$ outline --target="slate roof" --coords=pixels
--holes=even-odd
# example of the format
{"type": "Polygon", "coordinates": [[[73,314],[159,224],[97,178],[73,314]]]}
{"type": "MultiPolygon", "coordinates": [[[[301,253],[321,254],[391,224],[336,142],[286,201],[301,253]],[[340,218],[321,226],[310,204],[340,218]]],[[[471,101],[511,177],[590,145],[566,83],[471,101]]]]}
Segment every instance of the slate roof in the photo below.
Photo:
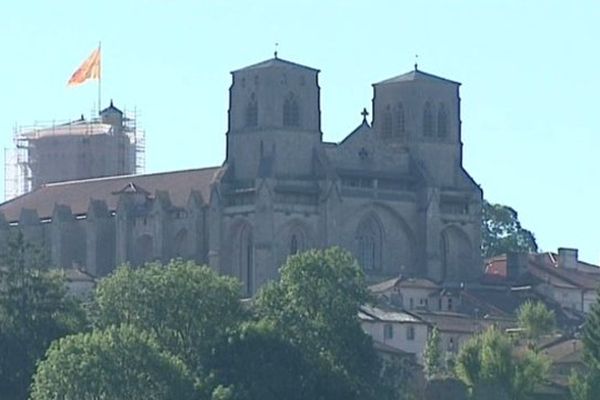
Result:
{"type": "MultiPolygon", "coordinates": [[[[577,269],[572,269],[560,267],[558,261],[558,255],[554,253],[548,252],[539,254],[529,254],[527,257],[527,264],[523,275],[519,279],[519,283],[531,283],[532,281],[545,282],[556,287],[565,288],[591,290],[595,290],[600,287],[600,269],[598,266],[580,261],[578,261],[577,269]]],[[[502,255],[488,260],[486,264],[486,274],[485,278],[499,281],[507,279],[507,255],[502,255]]]]}
{"type": "Polygon", "coordinates": [[[391,279],[369,286],[370,291],[374,293],[380,293],[385,292],[394,288],[394,287],[405,288],[417,288],[430,289],[435,290],[441,288],[435,283],[427,279],[423,278],[410,278],[401,276],[401,277],[391,279]]]}
{"type": "Polygon", "coordinates": [[[421,318],[437,328],[441,332],[447,332],[471,334],[477,333],[483,331],[497,321],[471,318],[470,316],[463,314],[448,312],[418,311],[417,313],[421,318]]]}
{"type": "Polygon", "coordinates": [[[359,316],[362,320],[369,321],[394,322],[401,323],[417,323],[426,324],[426,322],[422,319],[414,314],[405,311],[393,310],[387,310],[377,307],[365,305],[360,307],[359,316]]]}
{"type": "Polygon", "coordinates": [[[0,205],[0,210],[4,215],[8,223],[18,221],[22,209],[29,209],[36,210],[39,218],[47,218],[51,217],[56,204],[69,206],[74,215],[81,215],[87,212],[90,200],[104,201],[110,211],[116,210],[119,193],[132,187],[139,191],[144,191],[152,195],[157,191],[163,191],[168,192],[172,205],[181,207],[185,206],[192,191],[198,191],[205,202],[209,202],[210,192],[210,184],[221,167],[210,167],[212,168],[195,169],[140,175],[127,175],[47,184],[31,192],[10,200],[0,205]]]}
{"type": "Polygon", "coordinates": [[[553,364],[560,363],[564,364],[583,363],[583,343],[581,339],[571,338],[561,338],[559,340],[542,347],[541,350],[543,354],[549,357],[553,364]]]}
{"type": "Polygon", "coordinates": [[[374,86],[386,84],[403,82],[414,81],[430,81],[434,82],[447,83],[457,85],[461,85],[461,83],[444,78],[415,69],[415,70],[393,77],[379,82],[374,84],[374,86]]]}
{"type": "Polygon", "coordinates": [[[552,262],[558,258],[548,253],[542,256],[541,262],[534,261],[529,263],[528,272],[530,275],[542,281],[544,281],[558,287],[569,288],[578,288],[586,290],[597,290],[600,286],[600,269],[595,273],[584,271],[577,269],[570,269],[558,266],[558,262],[552,262]]]}
{"type": "Polygon", "coordinates": [[[320,72],[320,70],[310,67],[289,61],[276,57],[245,67],[232,71],[232,73],[243,71],[259,69],[274,67],[294,67],[306,69],[317,72],[320,72]]]}

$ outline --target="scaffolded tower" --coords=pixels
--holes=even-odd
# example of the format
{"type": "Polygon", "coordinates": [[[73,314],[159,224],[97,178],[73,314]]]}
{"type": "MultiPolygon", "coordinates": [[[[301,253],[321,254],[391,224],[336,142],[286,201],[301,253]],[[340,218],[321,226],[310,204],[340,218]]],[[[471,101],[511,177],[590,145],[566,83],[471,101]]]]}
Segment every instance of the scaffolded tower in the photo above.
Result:
{"type": "Polygon", "coordinates": [[[145,132],[139,126],[136,112],[121,111],[111,102],[110,106],[100,112],[100,116],[87,121],[83,116],[76,121],[39,123],[32,126],[14,127],[14,148],[5,150],[5,201],[28,192],[48,183],[121,175],[143,173],[145,169],[145,132]]]}

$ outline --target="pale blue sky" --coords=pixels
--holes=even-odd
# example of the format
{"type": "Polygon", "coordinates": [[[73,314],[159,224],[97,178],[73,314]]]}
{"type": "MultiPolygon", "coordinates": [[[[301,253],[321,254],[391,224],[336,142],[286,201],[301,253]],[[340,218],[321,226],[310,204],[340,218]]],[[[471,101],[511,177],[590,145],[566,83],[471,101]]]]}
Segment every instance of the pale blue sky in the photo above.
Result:
{"type": "Polygon", "coordinates": [[[230,71],[271,57],[277,41],[280,57],[320,69],[322,124],[325,140],[339,141],[361,122],[360,110],[371,105],[371,83],[411,70],[418,52],[420,69],[461,82],[464,165],[482,186],[487,199],[516,207],[524,226],[534,231],[543,250],[555,250],[560,246],[579,247],[581,259],[600,264],[599,151],[599,74],[600,3],[592,1],[316,1],[190,1],[181,0],[21,1],[0,2],[0,134],[2,147],[11,146],[12,128],[39,120],[65,120],[89,114],[96,105],[96,86],[93,82],[78,88],[66,88],[66,80],[101,40],[103,49],[103,107],[112,97],[118,107],[137,108],[147,135],[147,172],[217,165],[223,161],[230,71]]]}

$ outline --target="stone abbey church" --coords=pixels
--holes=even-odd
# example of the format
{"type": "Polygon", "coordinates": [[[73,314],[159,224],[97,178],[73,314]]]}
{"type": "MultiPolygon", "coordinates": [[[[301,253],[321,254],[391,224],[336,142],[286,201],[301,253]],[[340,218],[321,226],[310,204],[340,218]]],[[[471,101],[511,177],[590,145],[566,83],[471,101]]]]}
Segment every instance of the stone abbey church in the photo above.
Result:
{"type": "MultiPolygon", "coordinates": [[[[278,276],[278,268],[289,255],[305,249],[338,245],[352,252],[372,280],[398,275],[419,276],[450,284],[477,278],[481,271],[480,246],[481,189],[463,168],[460,111],[459,83],[415,70],[374,84],[372,124],[366,119],[340,143],[323,142],[320,120],[319,70],[276,58],[233,71],[228,114],[227,149],[222,166],[143,175],[126,175],[47,184],[1,205],[0,238],[5,241],[9,230],[21,229],[29,240],[45,244],[56,267],[84,269],[95,276],[105,276],[121,263],[137,264],[180,257],[208,264],[220,272],[238,277],[249,295],[265,282],[278,276]]],[[[112,124],[119,124],[119,110],[111,105],[112,124]]]]}

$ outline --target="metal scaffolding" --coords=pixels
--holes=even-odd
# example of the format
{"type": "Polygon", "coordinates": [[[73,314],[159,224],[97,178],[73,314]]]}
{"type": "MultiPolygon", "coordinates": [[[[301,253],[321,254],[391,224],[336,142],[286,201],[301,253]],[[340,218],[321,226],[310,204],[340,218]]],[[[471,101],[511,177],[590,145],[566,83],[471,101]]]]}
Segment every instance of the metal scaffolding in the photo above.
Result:
{"type": "MultiPolygon", "coordinates": [[[[37,122],[33,125],[25,126],[15,126],[13,133],[13,148],[4,148],[5,174],[4,189],[5,201],[24,194],[32,190],[32,165],[38,160],[32,160],[32,153],[30,149],[34,148],[37,139],[49,136],[85,136],[105,134],[115,134],[111,129],[110,125],[103,123],[101,117],[94,117],[87,121],[83,117],[74,121],[65,121],[37,122]]],[[[138,118],[139,112],[135,109],[131,111],[123,111],[122,133],[127,136],[131,145],[130,154],[124,155],[128,160],[127,164],[131,166],[131,170],[136,174],[142,174],[145,170],[145,131],[140,128],[138,118]]]]}

